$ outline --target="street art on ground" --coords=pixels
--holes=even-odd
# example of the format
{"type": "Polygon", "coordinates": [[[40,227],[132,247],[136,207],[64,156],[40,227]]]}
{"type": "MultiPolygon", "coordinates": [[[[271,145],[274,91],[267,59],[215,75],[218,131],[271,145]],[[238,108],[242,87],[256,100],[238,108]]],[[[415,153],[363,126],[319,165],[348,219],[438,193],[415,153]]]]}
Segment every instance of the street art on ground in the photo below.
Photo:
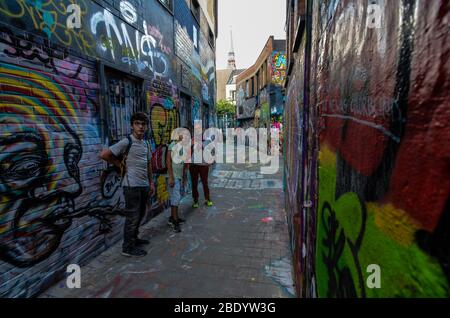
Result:
{"type": "MultiPolygon", "coordinates": [[[[446,0],[429,3],[411,1],[387,2],[382,5],[383,18],[381,28],[370,30],[365,28],[357,29],[368,17],[363,9],[364,3],[347,0],[332,4],[315,2],[313,9],[312,60],[318,63],[311,71],[311,109],[319,109],[320,144],[318,205],[314,212],[317,223],[315,258],[309,252],[301,253],[302,263],[314,264],[314,267],[299,267],[302,294],[316,293],[321,297],[450,297],[449,245],[450,181],[449,169],[450,113],[448,93],[450,86],[448,55],[450,44],[442,40],[448,32],[445,21],[450,17],[450,8],[446,0]],[[369,288],[367,268],[374,263],[381,268],[381,289],[369,288]],[[314,279],[301,279],[313,275],[314,279]],[[415,12],[427,12],[416,16],[415,12]]],[[[305,107],[304,99],[290,92],[297,83],[298,77],[289,83],[286,119],[294,111],[297,103],[301,109],[305,107]]],[[[292,171],[298,164],[290,159],[298,144],[289,139],[287,146],[287,170],[292,171]]],[[[288,179],[287,183],[290,205],[296,204],[293,182],[288,179]]],[[[303,124],[290,119],[287,125],[289,131],[294,131],[303,124]]],[[[299,232],[312,229],[294,224],[299,232]]],[[[297,61],[296,65],[303,73],[306,66],[297,61]]],[[[311,224],[303,214],[301,224],[311,224]]],[[[303,185],[309,188],[314,180],[310,180],[303,185]]],[[[307,40],[299,48],[304,51],[307,40]]]]}
{"type": "Polygon", "coordinates": [[[276,283],[283,287],[284,291],[291,297],[295,297],[296,293],[293,287],[294,283],[293,282],[291,260],[287,257],[277,260],[273,261],[270,265],[265,266],[265,275],[272,279],[276,283]]]}
{"type": "Polygon", "coordinates": [[[266,179],[260,174],[256,172],[245,172],[247,171],[240,172],[219,170],[215,170],[212,174],[214,177],[210,184],[211,188],[222,188],[233,189],[252,190],[275,189],[282,189],[282,183],[280,180],[272,179],[266,179]]]}

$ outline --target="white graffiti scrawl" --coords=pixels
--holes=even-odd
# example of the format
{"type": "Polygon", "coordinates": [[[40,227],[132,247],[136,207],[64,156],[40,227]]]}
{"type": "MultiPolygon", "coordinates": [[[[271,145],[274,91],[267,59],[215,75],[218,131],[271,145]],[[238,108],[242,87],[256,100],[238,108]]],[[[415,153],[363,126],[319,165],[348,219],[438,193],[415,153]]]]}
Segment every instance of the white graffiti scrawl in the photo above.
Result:
{"type": "MultiPolygon", "coordinates": [[[[107,8],[92,15],[90,22],[90,27],[92,34],[99,36],[98,49],[105,54],[109,52],[113,62],[120,58],[122,63],[130,65],[135,65],[140,72],[149,70],[153,73],[155,77],[168,77],[170,65],[167,54],[159,49],[158,45],[162,45],[161,41],[158,42],[151,33],[154,32],[155,27],[148,24],[146,20],[142,20],[143,34],[136,29],[131,28],[124,22],[120,22],[107,8]],[[102,26],[105,28],[106,34],[100,30],[102,26]],[[134,37],[129,35],[134,31],[134,37]]],[[[132,25],[136,25],[138,21],[137,11],[129,1],[121,1],[120,6],[121,14],[125,21],[132,25]]]]}

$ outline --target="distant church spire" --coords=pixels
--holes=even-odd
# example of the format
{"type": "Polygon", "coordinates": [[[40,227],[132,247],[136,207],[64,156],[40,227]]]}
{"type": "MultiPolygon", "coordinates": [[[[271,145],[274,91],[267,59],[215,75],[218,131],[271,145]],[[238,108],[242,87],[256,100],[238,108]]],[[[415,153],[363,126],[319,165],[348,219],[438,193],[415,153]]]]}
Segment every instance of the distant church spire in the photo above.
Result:
{"type": "Polygon", "coordinates": [[[231,49],[229,53],[228,54],[228,69],[236,70],[236,63],[235,58],[234,47],[233,38],[232,29],[230,29],[231,41],[231,49]]]}

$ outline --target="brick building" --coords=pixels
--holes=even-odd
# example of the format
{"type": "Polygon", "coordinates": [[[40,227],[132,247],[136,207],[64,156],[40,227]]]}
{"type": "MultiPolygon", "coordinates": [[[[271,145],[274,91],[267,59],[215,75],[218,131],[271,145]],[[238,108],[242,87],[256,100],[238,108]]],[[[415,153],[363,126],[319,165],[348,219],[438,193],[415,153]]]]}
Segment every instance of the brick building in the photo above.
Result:
{"type": "MultiPolygon", "coordinates": [[[[180,125],[192,127],[194,120],[202,120],[205,126],[214,125],[216,92],[215,45],[217,30],[217,1],[211,0],[84,0],[41,1],[10,0],[0,3],[0,297],[19,297],[34,296],[63,277],[69,264],[84,264],[122,238],[123,219],[120,215],[123,207],[119,176],[98,158],[101,149],[114,143],[130,133],[130,116],[135,111],[143,111],[149,114],[151,122],[149,137],[153,147],[168,141],[172,129],[180,125]]],[[[155,175],[157,194],[148,207],[148,220],[165,208],[168,198],[164,176],[155,175]]]]}
{"type": "Polygon", "coordinates": [[[236,83],[237,117],[240,127],[265,127],[270,128],[271,118],[271,114],[282,114],[284,107],[284,83],[286,72],[286,40],[275,40],[272,35],[266,43],[255,64],[237,76],[236,83]]]}

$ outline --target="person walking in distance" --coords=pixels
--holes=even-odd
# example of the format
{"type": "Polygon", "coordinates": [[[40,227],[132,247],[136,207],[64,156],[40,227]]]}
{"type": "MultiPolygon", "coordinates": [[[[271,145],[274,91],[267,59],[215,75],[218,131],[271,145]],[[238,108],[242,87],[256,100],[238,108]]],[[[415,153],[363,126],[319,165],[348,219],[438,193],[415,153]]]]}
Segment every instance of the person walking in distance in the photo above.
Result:
{"type": "Polygon", "coordinates": [[[147,252],[141,249],[142,246],[150,244],[150,242],[138,237],[140,225],[146,212],[148,202],[155,192],[151,163],[151,147],[144,137],[148,129],[149,121],[148,116],[144,113],[136,113],[131,117],[132,134],[118,143],[102,151],[101,158],[109,163],[114,165],[121,170],[122,183],[125,201],[125,211],[126,217],[124,229],[123,255],[129,257],[142,257],[147,255],[147,252]]]}

